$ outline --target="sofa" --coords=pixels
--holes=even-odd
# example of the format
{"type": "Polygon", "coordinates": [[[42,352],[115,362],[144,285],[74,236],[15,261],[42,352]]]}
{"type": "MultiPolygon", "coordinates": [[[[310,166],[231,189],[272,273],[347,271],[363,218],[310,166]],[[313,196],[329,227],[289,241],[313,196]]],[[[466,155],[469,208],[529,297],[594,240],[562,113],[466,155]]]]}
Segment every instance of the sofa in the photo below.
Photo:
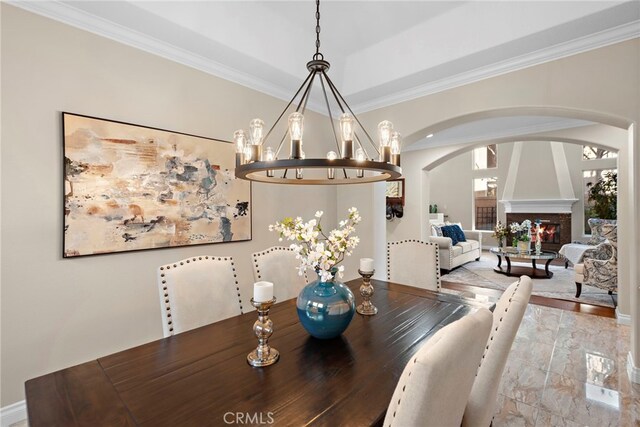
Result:
{"type": "MultiPolygon", "coordinates": [[[[441,274],[445,274],[457,267],[471,261],[476,261],[480,259],[482,247],[482,233],[478,231],[468,230],[463,230],[466,240],[465,242],[459,242],[455,245],[452,244],[452,239],[448,237],[444,237],[433,235],[428,238],[429,241],[437,244],[439,249],[439,254],[441,274]]],[[[432,234],[437,234],[436,230],[437,224],[432,224],[432,234]]]]}

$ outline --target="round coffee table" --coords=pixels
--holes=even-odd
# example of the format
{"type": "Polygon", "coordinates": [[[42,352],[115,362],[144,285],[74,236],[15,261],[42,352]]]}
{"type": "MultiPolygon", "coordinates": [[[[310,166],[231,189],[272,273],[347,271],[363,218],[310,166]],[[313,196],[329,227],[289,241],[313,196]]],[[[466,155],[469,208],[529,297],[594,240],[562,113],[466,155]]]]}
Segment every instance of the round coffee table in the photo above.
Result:
{"type": "Polygon", "coordinates": [[[558,258],[558,253],[551,251],[541,251],[539,254],[534,251],[523,252],[519,252],[516,248],[510,247],[501,248],[497,247],[492,247],[489,251],[498,257],[498,264],[494,271],[509,276],[517,276],[526,275],[532,278],[550,278],[554,275],[549,270],[549,266],[552,260],[558,258]],[[516,266],[511,266],[511,259],[524,260],[531,260],[532,264],[532,268],[516,266]],[[544,270],[537,268],[536,263],[537,260],[546,260],[545,266],[544,270]],[[507,263],[507,269],[502,268],[502,257],[504,257],[507,263]]]}

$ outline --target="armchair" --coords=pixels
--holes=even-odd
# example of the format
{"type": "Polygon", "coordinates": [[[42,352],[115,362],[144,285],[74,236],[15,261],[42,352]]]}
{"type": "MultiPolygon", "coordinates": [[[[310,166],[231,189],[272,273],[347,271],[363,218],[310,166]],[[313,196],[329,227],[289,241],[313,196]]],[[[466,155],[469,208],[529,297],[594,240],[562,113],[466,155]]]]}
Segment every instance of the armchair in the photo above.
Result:
{"type": "Polygon", "coordinates": [[[606,240],[593,248],[585,251],[582,263],[575,266],[575,281],[577,290],[576,299],[580,296],[583,284],[607,290],[611,296],[617,289],[617,225],[613,224],[604,224],[602,227],[602,235],[606,240]]]}
{"type": "Polygon", "coordinates": [[[465,242],[459,242],[453,246],[451,238],[447,237],[432,236],[428,238],[429,241],[438,245],[440,256],[440,265],[442,274],[446,274],[451,270],[459,266],[468,262],[480,259],[482,247],[482,232],[471,230],[463,230],[466,240],[465,242]]]}

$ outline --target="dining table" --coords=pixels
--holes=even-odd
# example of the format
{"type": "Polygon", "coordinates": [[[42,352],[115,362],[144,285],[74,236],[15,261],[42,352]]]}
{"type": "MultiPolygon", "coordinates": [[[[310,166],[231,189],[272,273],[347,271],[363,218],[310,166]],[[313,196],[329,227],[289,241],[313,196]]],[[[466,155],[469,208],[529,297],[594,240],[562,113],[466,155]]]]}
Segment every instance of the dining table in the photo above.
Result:
{"type": "MultiPolygon", "coordinates": [[[[258,344],[252,328],[258,312],[252,311],[29,380],[25,384],[29,426],[222,426],[226,425],[357,426],[381,425],[398,380],[411,356],[439,329],[487,305],[474,299],[372,279],[375,292],[371,300],[378,308],[377,315],[365,316],[356,313],[347,330],[338,338],[323,340],[310,337],[298,321],[295,298],[272,305],[269,315],[275,330],[268,343],[280,353],[280,361],[270,366],[255,369],[247,363],[247,356],[258,344]]],[[[359,288],[363,280],[357,279],[346,283],[360,301],[359,288]]]]}

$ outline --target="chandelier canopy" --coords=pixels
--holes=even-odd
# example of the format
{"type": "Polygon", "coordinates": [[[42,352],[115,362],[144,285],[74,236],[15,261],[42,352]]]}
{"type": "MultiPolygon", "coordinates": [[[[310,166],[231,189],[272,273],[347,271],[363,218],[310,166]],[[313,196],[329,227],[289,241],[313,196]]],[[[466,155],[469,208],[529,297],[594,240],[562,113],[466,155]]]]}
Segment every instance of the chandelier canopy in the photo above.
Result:
{"type": "Polygon", "coordinates": [[[400,165],[401,135],[394,130],[391,122],[385,120],[378,124],[378,144],[375,143],[331,80],[327,75],[330,65],[320,52],[320,23],[319,0],[316,0],[316,51],[311,61],[306,64],[309,74],[266,134],[264,136],[264,121],[256,118],[250,122],[249,132],[240,129],[233,134],[236,147],[236,163],[235,176],[241,179],[268,183],[324,185],[329,184],[355,184],[390,180],[399,178],[402,174],[400,165]],[[303,149],[304,112],[315,80],[319,81],[328,116],[328,121],[335,140],[336,151],[329,151],[325,158],[306,158],[303,149]],[[287,112],[294,105],[295,109],[288,117],[288,127],[281,139],[269,145],[268,140],[276,127],[287,112]],[[328,92],[331,96],[334,104],[341,113],[336,127],[328,92]],[[289,151],[288,156],[281,152],[288,135],[289,151]],[[365,146],[366,143],[375,152],[375,156],[371,157],[365,146]],[[359,136],[356,127],[363,131],[359,136]]]}

